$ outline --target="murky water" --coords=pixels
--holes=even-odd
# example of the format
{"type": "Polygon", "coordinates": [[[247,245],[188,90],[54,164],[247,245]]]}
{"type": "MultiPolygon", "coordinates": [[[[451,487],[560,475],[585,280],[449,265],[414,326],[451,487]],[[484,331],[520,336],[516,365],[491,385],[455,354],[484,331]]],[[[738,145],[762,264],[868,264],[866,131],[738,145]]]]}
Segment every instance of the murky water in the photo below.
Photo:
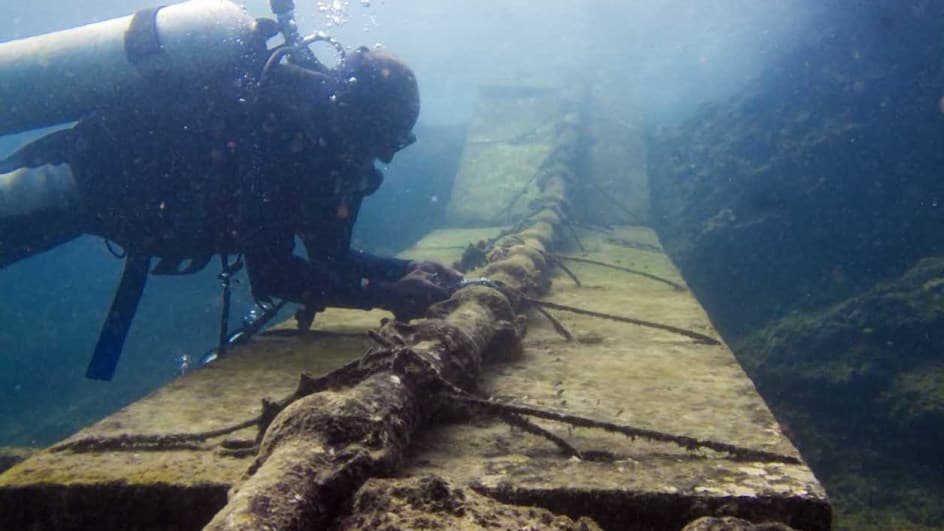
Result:
{"type": "MultiPolygon", "coordinates": [[[[490,225],[510,225],[514,209],[499,209],[525,185],[500,177],[541,161],[542,116],[541,92],[578,78],[588,89],[584,176],[572,208],[576,221],[599,231],[611,224],[644,224],[653,227],[699,299],[833,498],[840,527],[852,529],[937,528],[942,520],[940,452],[944,409],[942,277],[944,181],[939,178],[944,156],[939,140],[944,98],[941,35],[944,8],[923,0],[848,2],[713,0],[709,2],[586,0],[542,2],[512,1],[298,0],[295,15],[301,35],[325,30],[349,51],[361,46],[393,53],[414,69],[422,98],[415,143],[380,168],[385,182],[361,206],[352,245],[386,256],[405,250],[430,230],[459,223],[451,203],[461,192],[473,214],[499,212],[490,225]],[[458,169],[474,167],[475,148],[497,143],[508,145],[508,154],[486,177],[468,186],[458,169]],[[502,115],[511,90],[523,118],[488,138],[476,136],[476,122],[502,115]]],[[[0,269],[0,446],[47,446],[144,395],[188,369],[216,344],[222,302],[217,261],[195,275],[150,278],[113,382],[89,381],[83,376],[123,266],[99,238],[85,236],[0,269]]],[[[133,0],[41,1],[0,6],[0,42],[22,39],[130,14],[148,5],[133,0]]],[[[46,78],[26,92],[77,94],[96,83],[68,76],[46,78]]],[[[249,279],[243,271],[235,277],[231,322],[236,324],[252,304],[249,279]]],[[[0,156],[6,156],[49,130],[0,135],[0,156]]],[[[4,60],[0,43],[0,81],[23,83],[15,62],[4,60]]],[[[80,67],[78,76],[98,76],[102,87],[114,86],[113,72],[80,67]]],[[[274,17],[267,2],[252,0],[245,5],[251,17],[274,17]]],[[[330,68],[338,58],[330,45],[318,43],[314,53],[330,68]]],[[[0,186],[0,213],[12,212],[11,199],[0,186]]],[[[0,102],[0,113],[11,113],[17,102],[0,102]]],[[[36,222],[37,246],[46,227],[36,222]]]]}

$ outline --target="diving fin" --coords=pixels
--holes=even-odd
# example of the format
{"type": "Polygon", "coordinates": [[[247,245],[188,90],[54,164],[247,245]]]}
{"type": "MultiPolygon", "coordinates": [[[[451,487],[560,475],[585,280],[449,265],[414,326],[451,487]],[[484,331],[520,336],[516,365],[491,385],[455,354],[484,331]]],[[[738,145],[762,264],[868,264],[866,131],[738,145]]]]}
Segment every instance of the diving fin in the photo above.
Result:
{"type": "Polygon", "coordinates": [[[150,265],[150,257],[130,255],[126,259],[122,277],[105,322],[101,330],[93,355],[86,372],[86,378],[108,381],[112,380],[129,329],[144,290],[150,265]]]}

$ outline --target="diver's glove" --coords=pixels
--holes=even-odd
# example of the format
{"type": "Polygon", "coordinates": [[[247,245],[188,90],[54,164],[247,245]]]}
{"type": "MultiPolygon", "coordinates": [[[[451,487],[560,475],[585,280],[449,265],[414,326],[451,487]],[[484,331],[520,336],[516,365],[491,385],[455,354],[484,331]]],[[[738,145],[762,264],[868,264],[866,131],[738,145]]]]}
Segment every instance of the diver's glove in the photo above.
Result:
{"type": "Polygon", "coordinates": [[[463,278],[461,273],[447,266],[431,261],[414,261],[409,264],[408,272],[397,281],[380,283],[379,287],[384,299],[380,306],[393,312],[398,321],[406,321],[423,316],[427,308],[434,303],[447,299],[461,282],[463,278]]]}

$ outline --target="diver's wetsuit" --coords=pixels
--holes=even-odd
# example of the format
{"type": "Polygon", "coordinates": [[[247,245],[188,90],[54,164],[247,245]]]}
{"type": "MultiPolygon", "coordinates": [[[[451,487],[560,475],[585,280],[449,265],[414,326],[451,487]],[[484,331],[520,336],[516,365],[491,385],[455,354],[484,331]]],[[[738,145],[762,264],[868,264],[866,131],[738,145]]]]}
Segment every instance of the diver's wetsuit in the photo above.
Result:
{"type": "Polygon", "coordinates": [[[383,180],[373,161],[386,161],[414,139],[411,132],[419,113],[418,87],[411,70],[391,56],[359,47],[334,68],[272,63],[261,38],[258,54],[246,58],[246,65],[204,84],[159,75],[152,86],[141,87],[129,101],[117,101],[65,131],[49,134],[0,163],[0,268],[86,233],[102,236],[122,246],[128,253],[121,282],[104,325],[86,375],[94,379],[111,379],[148,274],[187,274],[203,268],[213,255],[244,255],[254,295],[259,299],[274,297],[306,305],[305,318],[326,307],[385,308],[407,319],[446,296],[459,274],[440,265],[378,257],[350,250],[351,232],[363,197],[373,192],[383,180]],[[308,260],[292,254],[296,235],[305,243],[308,260]],[[152,270],[152,258],[160,260],[152,270]]]}
{"type": "Polygon", "coordinates": [[[377,282],[395,280],[407,273],[409,262],[350,250],[351,233],[362,198],[375,190],[383,177],[358,139],[345,138],[328,126],[327,107],[333,88],[323,83],[306,92],[304,105],[280,100],[288,93],[279,88],[279,77],[292,78],[291,68],[279,64],[273,72],[271,87],[249,99],[240,94],[238,83],[228,82],[185,99],[156,92],[149,105],[120,108],[121,112],[103,112],[24,148],[13,160],[27,166],[67,163],[72,170],[79,200],[67,211],[52,212],[31,222],[71,228],[71,235],[86,233],[102,236],[121,245],[131,255],[167,259],[155,269],[168,273],[177,271],[176,262],[201,262],[216,253],[243,254],[256,297],[275,297],[306,304],[313,309],[334,306],[361,308],[384,307],[385,297],[377,282]],[[296,234],[305,243],[308,261],[292,254],[296,234]]]}

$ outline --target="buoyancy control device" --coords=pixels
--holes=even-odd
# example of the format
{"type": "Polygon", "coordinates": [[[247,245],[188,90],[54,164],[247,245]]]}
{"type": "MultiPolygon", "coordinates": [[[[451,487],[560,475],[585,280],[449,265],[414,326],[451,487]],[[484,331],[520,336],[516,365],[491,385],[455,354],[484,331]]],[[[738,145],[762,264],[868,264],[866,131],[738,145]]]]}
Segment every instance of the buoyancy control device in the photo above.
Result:
{"type": "MultiPolygon", "coordinates": [[[[252,54],[261,51],[269,54],[263,73],[286,56],[290,62],[319,71],[321,65],[307,46],[319,41],[329,42],[344,59],[342,46],[321,31],[302,38],[294,22],[294,0],[269,0],[277,21],[253,18],[241,7],[227,0],[189,0],[178,4],[141,10],[132,15],[57,32],[0,44],[0,136],[79,120],[98,110],[112,106],[116,100],[129,101],[146,96],[153,85],[200,86],[226,72],[238,72],[242,63],[252,54]],[[282,34],[285,42],[271,51],[266,49],[265,40],[277,32],[282,34]]],[[[112,378],[151,266],[151,257],[128,255],[123,276],[101,332],[86,375],[92,379],[108,380],[112,378]]],[[[238,335],[228,332],[228,287],[224,284],[224,305],[221,322],[221,352],[232,338],[249,335],[255,329],[244,327],[238,335]]],[[[226,258],[222,257],[226,275],[228,267],[226,258]]]]}

